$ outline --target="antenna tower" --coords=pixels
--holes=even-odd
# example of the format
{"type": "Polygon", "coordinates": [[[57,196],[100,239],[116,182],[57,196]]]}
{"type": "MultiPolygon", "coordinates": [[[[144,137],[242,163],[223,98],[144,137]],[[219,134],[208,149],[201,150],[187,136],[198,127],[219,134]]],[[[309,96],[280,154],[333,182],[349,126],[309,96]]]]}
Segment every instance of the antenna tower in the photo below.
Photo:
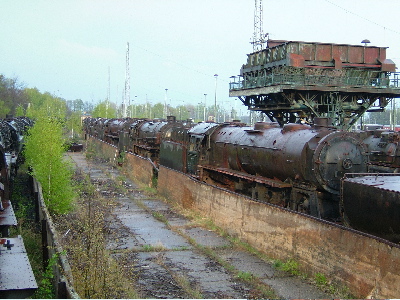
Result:
{"type": "Polygon", "coordinates": [[[253,43],[253,52],[261,51],[264,47],[264,45],[266,42],[266,36],[269,34],[265,35],[264,36],[263,29],[263,3],[262,5],[263,0],[255,0],[254,19],[254,26],[253,39],[251,43],[252,45],[253,43]]]}
{"type": "MultiPolygon", "coordinates": [[[[123,113],[123,117],[126,118],[127,116],[127,104],[130,112],[130,81],[129,62],[129,42],[127,42],[126,61],[126,65],[125,84],[124,94],[123,113]]],[[[131,117],[131,115],[129,112],[129,117],[131,117]]]]}

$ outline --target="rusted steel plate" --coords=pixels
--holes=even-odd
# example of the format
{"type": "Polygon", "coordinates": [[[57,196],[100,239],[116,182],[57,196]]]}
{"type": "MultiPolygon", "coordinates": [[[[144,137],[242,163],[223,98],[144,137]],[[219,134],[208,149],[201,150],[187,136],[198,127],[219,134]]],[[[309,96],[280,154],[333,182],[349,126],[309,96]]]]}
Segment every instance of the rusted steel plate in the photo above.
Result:
{"type": "Polygon", "coordinates": [[[10,250],[9,250],[1,244],[0,252],[0,293],[2,298],[25,298],[30,296],[37,288],[37,284],[30,265],[26,251],[24,246],[22,237],[18,236],[17,238],[2,239],[2,243],[7,243],[7,239],[12,246],[10,250]]]}

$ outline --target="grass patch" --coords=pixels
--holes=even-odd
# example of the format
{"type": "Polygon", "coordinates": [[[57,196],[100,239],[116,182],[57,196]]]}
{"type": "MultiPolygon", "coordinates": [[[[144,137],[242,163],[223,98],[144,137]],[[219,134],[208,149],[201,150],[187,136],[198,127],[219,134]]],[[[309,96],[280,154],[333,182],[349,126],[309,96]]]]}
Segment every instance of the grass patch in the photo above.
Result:
{"type": "Polygon", "coordinates": [[[152,212],[152,216],[156,219],[166,224],[167,225],[169,225],[167,218],[161,213],[159,212],[154,211],[156,212],[152,212]]]}
{"type": "Polygon", "coordinates": [[[239,271],[236,276],[239,279],[243,281],[249,281],[253,279],[253,275],[249,272],[245,272],[239,271]]]}
{"type": "Polygon", "coordinates": [[[325,287],[328,283],[328,281],[324,274],[318,273],[316,273],[314,278],[316,285],[320,287],[325,287]]]}
{"type": "Polygon", "coordinates": [[[147,245],[147,244],[142,246],[142,250],[140,251],[147,252],[160,252],[165,251],[167,250],[164,245],[160,244],[152,245],[147,245]]]}
{"type": "Polygon", "coordinates": [[[68,235],[64,235],[62,241],[63,248],[66,249],[68,258],[74,278],[74,288],[81,297],[86,298],[138,298],[136,291],[132,288],[132,284],[124,270],[113,257],[111,252],[106,249],[106,238],[105,234],[108,230],[106,218],[110,210],[110,206],[115,205],[108,199],[103,198],[90,181],[88,176],[82,176],[75,180],[78,182],[80,199],[77,201],[75,210],[69,214],[57,217],[55,223],[59,232],[68,232],[68,235]]]}
{"type": "Polygon", "coordinates": [[[292,259],[290,259],[286,261],[286,262],[282,264],[281,269],[281,270],[289,273],[294,276],[298,276],[300,275],[299,266],[298,262],[292,259]]]}

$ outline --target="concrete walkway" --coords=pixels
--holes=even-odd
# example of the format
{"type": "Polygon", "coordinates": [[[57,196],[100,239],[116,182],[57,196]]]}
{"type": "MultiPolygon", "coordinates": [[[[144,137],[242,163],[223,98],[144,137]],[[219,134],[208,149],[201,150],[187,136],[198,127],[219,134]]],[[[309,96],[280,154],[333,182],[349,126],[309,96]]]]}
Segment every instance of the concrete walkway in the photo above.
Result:
{"type": "MultiPolygon", "coordinates": [[[[234,247],[229,240],[221,237],[214,232],[195,225],[189,220],[175,212],[171,205],[154,197],[150,197],[141,191],[139,186],[124,178],[123,183],[125,192],[106,195],[110,192],[104,191],[105,197],[111,197],[117,204],[109,217],[110,233],[108,237],[107,246],[117,257],[122,253],[129,256],[124,261],[124,267],[131,268],[135,275],[135,284],[144,298],[264,298],[334,298],[308,282],[275,269],[272,265],[249,253],[234,247]],[[248,282],[242,280],[233,274],[252,275],[255,279],[248,282]],[[270,287],[273,292],[269,293],[262,293],[259,287],[264,285],[270,287]],[[204,249],[211,250],[214,256],[206,255],[204,249]],[[218,257],[220,263],[210,257],[218,257]],[[229,264],[230,272],[225,268],[229,264]],[[221,264],[221,260],[226,263],[221,264]]],[[[120,182],[122,177],[118,170],[109,166],[86,160],[83,153],[67,153],[80,171],[89,175],[92,181],[97,182],[101,191],[101,184],[109,181],[120,182]]]]}

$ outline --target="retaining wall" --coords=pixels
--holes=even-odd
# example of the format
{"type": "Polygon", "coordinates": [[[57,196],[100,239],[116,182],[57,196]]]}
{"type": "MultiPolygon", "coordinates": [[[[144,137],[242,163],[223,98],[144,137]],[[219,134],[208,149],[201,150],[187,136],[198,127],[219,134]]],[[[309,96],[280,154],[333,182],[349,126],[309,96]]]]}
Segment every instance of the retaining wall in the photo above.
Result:
{"type": "Polygon", "coordinates": [[[153,166],[149,160],[131,153],[125,153],[123,159],[119,159],[119,151],[114,145],[103,142],[100,141],[91,137],[87,137],[88,141],[92,143],[91,147],[95,147],[96,153],[101,153],[104,159],[109,161],[114,164],[117,164],[123,161],[121,165],[125,173],[130,177],[148,185],[151,186],[153,177],[153,166]]]}
{"type": "MultiPolygon", "coordinates": [[[[396,245],[388,245],[376,239],[361,234],[357,234],[345,228],[338,228],[329,223],[307,216],[291,212],[281,208],[256,202],[247,197],[199,182],[184,174],[161,166],[158,175],[158,192],[167,198],[179,203],[184,207],[194,209],[212,219],[214,223],[229,233],[247,242],[255,248],[273,258],[284,260],[292,258],[299,262],[301,270],[309,274],[321,273],[338,283],[349,287],[351,293],[357,297],[364,298],[400,298],[400,248],[396,245]]],[[[126,154],[133,174],[139,178],[149,178],[140,172],[148,172],[152,168],[151,163],[130,154],[126,154]]],[[[105,153],[109,152],[108,146],[100,142],[96,142],[104,145],[105,153]]]]}

